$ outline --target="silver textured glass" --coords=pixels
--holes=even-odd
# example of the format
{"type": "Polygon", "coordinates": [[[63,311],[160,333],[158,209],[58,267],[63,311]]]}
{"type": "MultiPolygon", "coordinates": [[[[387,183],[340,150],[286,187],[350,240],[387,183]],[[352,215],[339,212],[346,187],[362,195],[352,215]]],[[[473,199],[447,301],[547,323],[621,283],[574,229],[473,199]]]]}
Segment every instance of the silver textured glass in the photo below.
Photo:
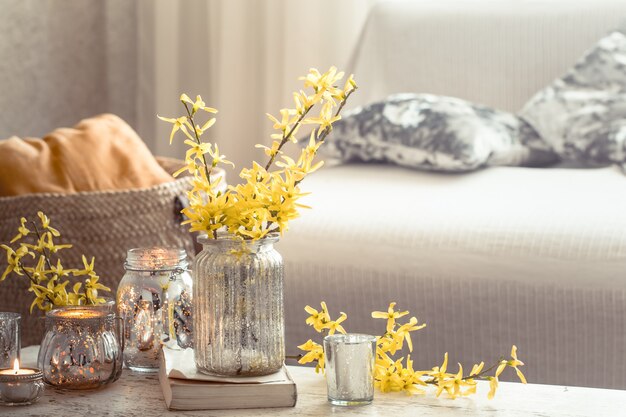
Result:
{"type": "Polygon", "coordinates": [[[93,389],[115,381],[121,376],[122,367],[121,321],[115,318],[113,301],[104,305],[92,306],[70,306],[57,308],[46,313],[46,331],[38,354],[38,366],[43,373],[43,381],[59,389],[93,389]]]}
{"type": "Polygon", "coordinates": [[[376,338],[370,335],[356,334],[335,334],[324,337],[325,368],[328,399],[332,404],[345,406],[352,405],[364,405],[372,402],[374,395],[374,373],[376,345],[376,338]]]}
{"type": "Polygon", "coordinates": [[[15,359],[20,359],[20,328],[21,314],[10,312],[0,312],[0,368],[12,368],[15,359]]]}
{"type": "Polygon", "coordinates": [[[40,398],[44,391],[43,373],[38,369],[32,368],[20,368],[31,372],[27,374],[15,374],[10,370],[0,370],[0,405],[14,406],[29,405],[34,403],[40,398]]]}
{"type": "Polygon", "coordinates": [[[196,366],[201,372],[223,376],[244,376],[265,375],[277,372],[283,366],[285,351],[284,345],[283,266],[282,258],[273,245],[279,238],[273,235],[257,241],[243,241],[225,237],[214,239],[200,236],[199,241],[205,249],[197,256],[193,269],[194,287],[195,338],[194,343],[196,366]]]}
{"type": "Polygon", "coordinates": [[[187,255],[184,249],[172,248],[137,248],[128,251],[125,266],[126,272],[119,284],[117,292],[117,311],[124,323],[124,337],[125,341],[124,360],[125,365],[132,370],[145,372],[158,371],[162,344],[172,348],[191,348],[193,341],[192,298],[192,279],[188,267],[187,255]]]}

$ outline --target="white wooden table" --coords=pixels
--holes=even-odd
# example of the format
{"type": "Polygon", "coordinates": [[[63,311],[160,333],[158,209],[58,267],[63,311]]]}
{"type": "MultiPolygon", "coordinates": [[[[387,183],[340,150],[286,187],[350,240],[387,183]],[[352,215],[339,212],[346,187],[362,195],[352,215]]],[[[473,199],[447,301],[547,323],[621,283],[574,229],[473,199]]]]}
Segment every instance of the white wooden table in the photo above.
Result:
{"type": "MultiPolygon", "coordinates": [[[[325,380],[310,368],[291,366],[290,371],[297,384],[298,400],[295,408],[242,410],[213,410],[189,412],[167,411],[156,374],[140,374],[125,370],[120,380],[97,391],[62,392],[48,388],[42,398],[35,405],[20,407],[0,407],[0,416],[38,416],[61,417],[88,416],[115,416],[138,417],[173,416],[321,416],[335,414],[350,416],[505,416],[509,417],[522,416],[609,416],[613,417],[626,416],[626,391],[513,383],[501,382],[496,398],[490,401],[486,397],[489,387],[480,381],[476,396],[452,400],[442,397],[436,399],[432,392],[425,396],[409,396],[399,393],[385,394],[377,393],[373,404],[360,407],[337,407],[329,405],[326,398],[325,380]]],[[[22,361],[25,367],[32,364],[36,351],[30,347],[22,351],[22,361]]]]}

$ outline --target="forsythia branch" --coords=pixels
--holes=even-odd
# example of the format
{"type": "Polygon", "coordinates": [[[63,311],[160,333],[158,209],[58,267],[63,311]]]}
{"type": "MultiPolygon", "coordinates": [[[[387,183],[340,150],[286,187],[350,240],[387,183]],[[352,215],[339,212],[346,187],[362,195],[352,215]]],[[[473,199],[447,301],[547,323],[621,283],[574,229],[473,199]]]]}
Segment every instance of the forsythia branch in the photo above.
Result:
{"type": "MultiPolygon", "coordinates": [[[[405,391],[409,394],[425,394],[424,390],[418,387],[427,385],[436,386],[436,397],[445,391],[450,398],[475,394],[478,380],[488,380],[490,387],[488,398],[492,399],[498,386],[498,378],[505,368],[513,368],[522,383],[527,382],[519,368],[525,364],[517,358],[517,349],[514,344],[511,351],[511,359],[507,360],[501,358],[489,368],[484,369],[484,362],[474,365],[466,376],[460,363],[458,373],[448,373],[448,353],[445,353],[443,363],[428,370],[414,370],[410,356],[393,360],[396,353],[402,350],[406,341],[408,349],[412,351],[411,332],[424,328],[426,324],[418,324],[417,318],[412,317],[403,325],[396,320],[408,315],[409,311],[395,311],[396,302],[392,302],[386,311],[372,311],[373,318],[386,320],[386,329],[384,334],[376,339],[376,362],[374,376],[376,387],[383,392],[405,391]],[[495,369],[493,376],[489,374],[495,369]]],[[[326,303],[322,302],[320,311],[308,306],[304,307],[309,316],[305,321],[319,333],[339,331],[345,334],[345,329],[338,324],[348,317],[342,312],[341,317],[335,321],[331,320],[326,303]]],[[[309,339],[306,343],[297,347],[308,353],[299,358],[299,363],[316,362],[316,372],[324,372],[324,354],[322,346],[309,339]]]]}
{"type": "Polygon", "coordinates": [[[195,115],[200,110],[215,114],[217,110],[207,107],[199,95],[194,102],[185,93],[179,97],[186,110],[186,115],[174,118],[158,117],[162,120],[172,124],[170,143],[179,130],[188,138],[183,142],[189,146],[185,159],[185,167],[176,172],[174,177],[186,171],[193,176],[192,189],[188,192],[189,206],[182,210],[188,219],[182,224],[189,224],[191,232],[203,232],[217,240],[219,231],[232,238],[255,240],[261,239],[276,231],[282,234],[287,231],[289,222],[299,216],[299,209],[308,208],[297,201],[304,195],[298,186],[305,176],[321,167],[323,162],[314,162],[318,149],[332,129],[332,124],[340,118],[339,114],[357,87],[351,75],[341,89],[335,84],[345,76],[333,66],[323,74],[315,69],[310,69],[308,74],[300,79],[304,81],[304,89],[293,93],[295,108],[280,109],[280,119],[268,114],[277,133],[270,135],[273,140],[271,147],[260,145],[269,159],[264,167],[253,161],[251,168],[243,168],[240,173],[243,183],[228,187],[225,191],[218,191],[218,184],[210,179],[210,169],[221,164],[231,164],[219,151],[217,144],[202,142],[201,136],[216,122],[212,117],[201,127],[195,124],[195,115]],[[305,124],[317,125],[311,132],[308,144],[301,152],[297,162],[281,153],[287,142],[297,142],[296,135],[300,127],[305,124]],[[314,107],[319,107],[319,114],[314,117],[309,116],[314,107]],[[274,164],[279,170],[269,171],[274,164]],[[207,159],[206,154],[212,156],[212,162],[207,159]],[[190,135],[189,129],[195,133],[190,135]]]}
{"type": "Polygon", "coordinates": [[[57,256],[56,263],[52,262],[51,255],[72,246],[67,244],[55,244],[54,238],[59,237],[61,233],[50,225],[50,220],[43,212],[38,212],[41,228],[33,221],[29,222],[26,218],[21,217],[17,235],[11,240],[10,244],[17,243],[17,247],[12,247],[3,243],[0,247],[6,252],[7,266],[0,278],[0,282],[4,280],[11,274],[28,277],[30,283],[29,292],[35,293],[35,299],[31,305],[31,312],[36,305],[40,310],[48,311],[54,306],[94,304],[105,303],[105,299],[98,297],[98,290],[109,291],[111,290],[98,282],[99,278],[94,269],[94,258],[89,263],[83,254],[84,269],[64,269],[61,259],[57,256]],[[88,277],[82,281],[75,282],[72,288],[72,292],[68,292],[66,288],[70,283],[69,276],[76,278],[83,276],[88,277]],[[35,243],[29,243],[29,237],[32,233],[36,236],[35,243]],[[35,264],[28,264],[23,260],[31,258],[35,264]],[[29,224],[33,226],[34,232],[27,228],[29,224]]]}
{"type": "Polygon", "coordinates": [[[276,157],[280,152],[283,147],[289,140],[293,135],[296,130],[301,126],[301,124],[305,117],[314,106],[309,106],[300,116],[294,124],[286,135],[284,135],[277,149],[277,152],[272,154],[269,159],[264,169],[269,170],[276,157]]]}

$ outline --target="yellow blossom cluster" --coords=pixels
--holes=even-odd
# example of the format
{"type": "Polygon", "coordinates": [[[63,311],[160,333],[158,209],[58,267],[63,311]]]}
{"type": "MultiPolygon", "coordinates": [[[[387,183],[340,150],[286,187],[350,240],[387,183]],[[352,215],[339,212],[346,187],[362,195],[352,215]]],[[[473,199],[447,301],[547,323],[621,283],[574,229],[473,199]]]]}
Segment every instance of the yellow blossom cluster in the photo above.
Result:
{"type": "Polygon", "coordinates": [[[423,376],[431,377],[425,380],[426,384],[436,385],[437,389],[436,394],[438,397],[444,390],[450,398],[454,398],[474,394],[476,391],[477,380],[489,380],[490,390],[487,398],[492,399],[495,395],[497,389],[500,374],[508,367],[515,369],[517,375],[521,382],[526,384],[527,382],[519,367],[525,364],[517,358],[517,347],[513,344],[511,352],[511,360],[501,359],[488,369],[484,369],[484,361],[479,364],[474,364],[469,374],[464,376],[462,364],[458,363],[459,369],[457,373],[447,373],[448,359],[448,352],[445,353],[442,365],[433,367],[431,371],[422,371],[423,376]],[[493,376],[487,374],[495,369],[493,376]],[[465,386],[466,390],[462,390],[465,386]]]}
{"type": "Polygon", "coordinates": [[[212,114],[218,111],[207,106],[199,95],[193,101],[185,94],[181,95],[180,100],[185,108],[186,115],[175,118],[158,117],[162,120],[173,124],[169,143],[180,129],[186,137],[184,143],[189,146],[185,159],[185,167],[178,171],[175,176],[187,172],[193,176],[193,188],[188,192],[189,204],[182,212],[189,218],[183,224],[190,224],[190,231],[205,232],[209,237],[218,238],[218,230],[239,238],[257,240],[273,232],[284,233],[288,228],[288,223],[298,216],[298,209],[307,207],[297,202],[305,194],[300,191],[299,184],[306,176],[320,168],[324,162],[314,162],[318,149],[332,129],[332,124],[340,118],[340,113],[349,97],[357,88],[354,78],[349,76],[342,89],[334,85],[344,77],[344,73],[333,67],[323,74],[314,68],[303,78],[303,89],[293,93],[295,107],[282,109],[278,118],[268,114],[276,133],[271,135],[272,140],[271,146],[258,145],[269,158],[265,166],[254,162],[251,168],[242,169],[240,173],[243,183],[228,187],[225,192],[216,191],[219,180],[211,181],[210,170],[221,164],[231,164],[219,151],[217,144],[202,142],[201,137],[215,122],[215,118],[210,118],[201,126],[194,121],[199,110],[212,114]],[[282,149],[287,142],[296,142],[299,129],[305,124],[314,126],[307,145],[302,149],[299,158],[295,160],[283,154],[282,149]],[[319,109],[317,116],[309,116],[316,105],[319,109]],[[270,169],[275,165],[277,169],[270,169]]]}
{"type": "MultiPolygon", "coordinates": [[[[311,315],[306,319],[306,323],[314,328],[318,333],[327,332],[330,336],[336,332],[347,334],[341,323],[347,319],[347,315],[341,311],[340,317],[332,321],[325,302],[321,302],[321,308],[319,311],[309,306],[305,306],[305,311],[311,315]]],[[[299,363],[304,364],[316,361],[316,373],[324,372],[324,356],[323,347],[310,339],[305,343],[297,347],[307,353],[299,359],[299,363]]]]}
{"type": "MultiPolygon", "coordinates": [[[[386,311],[372,311],[373,318],[386,320],[385,334],[376,338],[376,356],[374,376],[375,386],[382,392],[398,392],[403,391],[409,394],[425,394],[424,387],[431,385],[436,387],[437,398],[444,390],[451,399],[476,393],[477,380],[488,380],[490,387],[488,398],[493,399],[498,385],[498,377],[508,367],[513,368],[521,382],[525,384],[526,380],[519,367],[525,365],[517,357],[517,349],[514,344],[511,351],[511,360],[501,359],[488,369],[484,369],[484,362],[473,365],[469,374],[465,375],[461,363],[457,373],[448,373],[448,353],[446,352],[441,366],[436,366],[429,370],[414,370],[410,354],[395,360],[394,355],[404,348],[404,342],[411,353],[413,349],[411,332],[424,328],[427,324],[418,324],[417,317],[412,317],[405,323],[401,324],[396,320],[408,315],[409,311],[395,311],[396,302],[392,302],[386,311]],[[494,370],[493,376],[488,374],[494,370]]],[[[343,312],[337,321],[331,321],[325,301],[322,302],[320,311],[306,305],[305,310],[310,316],[305,321],[319,333],[327,331],[331,335],[336,329],[345,334],[345,329],[338,324],[348,318],[343,312]]],[[[299,359],[299,363],[316,362],[316,372],[324,369],[324,354],[322,346],[311,340],[297,348],[308,352],[299,359]]]]}
{"type": "Polygon", "coordinates": [[[68,244],[57,244],[54,240],[60,236],[60,232],[50,225],[50,220],[43,212],[38,212],[40,226],[35,222],[22,217],[18,229],[18,234],[11,240],[10,244],[19,243],[15,248],[5,244],[0,245],[6,253],[8,266],[0,277],[0,282],[4,281],[11,273],[28,278],[30,283],[29,291],[35,294],[35,298],[30,307],[31,313],[35,306],[44,311],[48,311],[56,306],[77,305],[92,305],[104,303],[104,299],[99,297],[98,290],[111,291],[99,282],[99,277],[94,270],[94,258],[89,262],[86,257],[82,255],[83,269],[65,269],[57,253],[73,246],[68,244]],[[86,277],[83,282],[75,282],[69,293],[67,287],[70,283],[69,276],[73,278],[86,277]],[[55,254],[56,262],[52,259],[55,254]],[[37,238],[32,240],[28,236],[37,238]]]}
{"type": "Polygon", "coordinates": [[[376,346],[375,385],[381,392],[402,391],[409,393],[423,393],[416,385],[426,385],[421,379],[422,373],[413,370],[413,364],[409,354],[403,366],[403,358],[393,361],[392,356],[403,349],[405,341],[408,348],[412,353],[413,347],[410,333],[424,328],[427,324],[418,324],[417,317],[411,317],[407,323],[401,324],[396,320],[408,315],[410,311],[395,311],[396,302],[392,302],[386,311],[372,311],[372,317],[386,320],[386,328],[385,333],[377,338],[376,346]]]}

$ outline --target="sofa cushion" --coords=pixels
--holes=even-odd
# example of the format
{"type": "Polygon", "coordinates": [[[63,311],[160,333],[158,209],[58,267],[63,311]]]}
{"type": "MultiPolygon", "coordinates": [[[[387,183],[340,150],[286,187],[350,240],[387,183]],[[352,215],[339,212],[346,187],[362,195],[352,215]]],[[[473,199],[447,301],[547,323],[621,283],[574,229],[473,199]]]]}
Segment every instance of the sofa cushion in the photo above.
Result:
{"type": "Polygon", "coordinates": [[[558,160],[530,126],[513,114],[493,109],[455,98],[425,94],[397,94],[389,97],[385,100],[362,107],[348,113],[334,125],[333,133],[327,144],[320,149],[324,158],[340,162],[355,161],[387,162],[424,170],[458,172],[474,170],[485,166],[504,165],[541,166],[558,160]]]}
{"type": "Polygon", "coordinates": [[[555,150],[562,158],[592,165],[597,164],[622,163],[626,161],[626,35],[619,31],[613,31],[602,39],[590,50],[563,76],[536,94],[524,107],[520,114],[555,150]]]}

